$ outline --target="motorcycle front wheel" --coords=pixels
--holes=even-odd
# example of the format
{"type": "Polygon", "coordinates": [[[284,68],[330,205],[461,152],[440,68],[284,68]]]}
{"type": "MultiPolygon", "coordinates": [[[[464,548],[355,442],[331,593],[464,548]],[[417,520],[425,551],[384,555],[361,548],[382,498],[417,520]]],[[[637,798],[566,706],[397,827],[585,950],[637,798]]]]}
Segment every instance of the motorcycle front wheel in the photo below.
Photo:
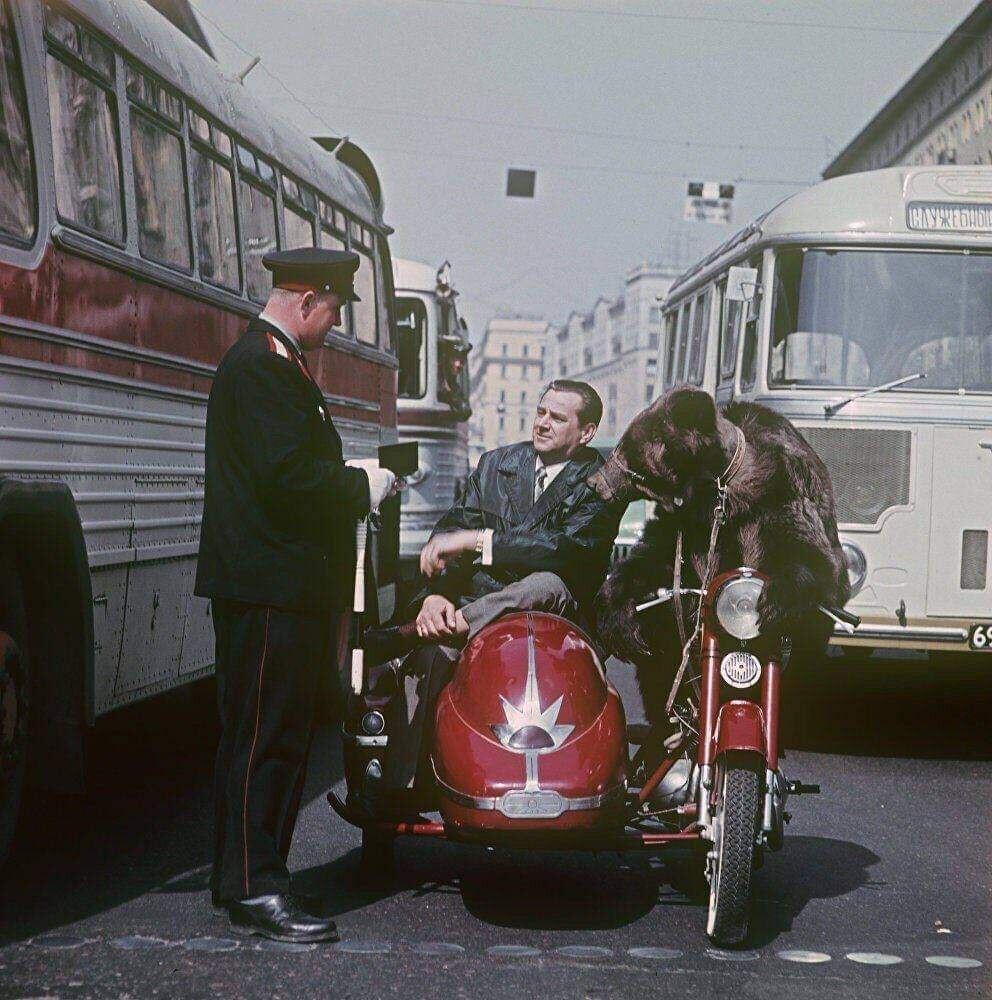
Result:
{"type": "Polygon", "coordinates": [[[728,753],[717,762],[716,775],[717,796],[713,811],[714,844],[710,862],[710,886],[707,934],[714,943],[723,946],[740,945],[748,934],[751,903],[751,884],[762,803],[763,763],[758,755],[747,753],[728,753]]]}

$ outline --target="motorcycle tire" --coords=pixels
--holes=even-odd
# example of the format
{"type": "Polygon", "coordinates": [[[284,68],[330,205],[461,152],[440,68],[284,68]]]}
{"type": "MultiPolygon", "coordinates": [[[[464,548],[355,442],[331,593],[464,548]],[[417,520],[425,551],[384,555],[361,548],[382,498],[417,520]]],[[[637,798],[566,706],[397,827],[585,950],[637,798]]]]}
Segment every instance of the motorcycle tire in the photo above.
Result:
{"type": "Polygon", "coordinates": [[[731,753],[720,759],[716,768],[717,797],[713,812],[714,839],[707,926],[707,934],[714,943],[724,947],[740,945],[748,934],[751,904],[751,885],[763,792],[762,762],[756,755],[745,753],[731,753]]]}

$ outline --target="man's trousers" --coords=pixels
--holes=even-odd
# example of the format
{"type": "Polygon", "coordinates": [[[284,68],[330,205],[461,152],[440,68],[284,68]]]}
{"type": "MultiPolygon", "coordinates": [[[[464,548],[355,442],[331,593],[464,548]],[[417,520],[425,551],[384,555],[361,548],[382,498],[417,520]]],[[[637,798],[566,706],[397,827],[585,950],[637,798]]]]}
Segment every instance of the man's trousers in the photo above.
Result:
{"type": "Polygon", "coordinates": [[[316,694],[320,671],[335,669],[329,661],[330,642],[338,615],[293,612],[271,607],[216,599],[211,602],[215,633],[218,701],[222,730],[215,766],[215,850],[211,885],[224,902],[290,890],[287,860],[300,803],[314,722],[316,694]]]}

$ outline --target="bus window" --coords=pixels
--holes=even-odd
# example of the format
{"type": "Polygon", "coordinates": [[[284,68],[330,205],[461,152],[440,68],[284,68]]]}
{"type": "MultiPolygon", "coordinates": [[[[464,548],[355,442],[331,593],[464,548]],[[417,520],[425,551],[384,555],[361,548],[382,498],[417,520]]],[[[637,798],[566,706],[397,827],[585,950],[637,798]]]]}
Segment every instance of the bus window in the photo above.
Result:
{"type": "Polygon", "coordinates": [[[377,306],[376,285],[373,260],[370,255],[353,245],[352,249],[359,254],[360,264],[354,278],[354,288],[362,301],[352,303],[352,312],[357,341],[374,345],[378,342],[377,329],[377,306]]]}
{"type": "Polygon", "coordinates": [[[427,382],[427,312],[423,302],[416,298],[396,298],[396,323],[398,338],[397,354],[399,363],[398,391],[399,397],[417,399],[425,397],[427,382]]]}
{"type": "Polygon", "coordinates": [[[109,87],[95,81],[69,65],[67,58],[50,51],[47,58],[47,73],[55,175],[56,198],[59,215],[66,221],[122,244],[124,235],[117,125],[113,94],[109,87]]]}
{"type": "Polygon", "coordinates": [[[702,384],[706,357],[706,345],[708,337],[711,295],[709,288],[701,296],[697,297],[693,318],[692,331],[692,337],[687,366],[686,381],[696,385],[702,384]]]}
{"type": "MultiPolygon", "coordinates": [[[[345,240],[323,224],[320,228],[320,247],[338,250],[346,249],[345,240]]],[[[351,311],[346,307],[341,309],[342,325],[340,331],[343,335],[352,336],[352,330],[351,311]]],[[[324,206],[326,206],[328,217],[330,217],[331,207],[322,201],[322,216],[324,206]]]]}
{"type": "Polygon", "coordinates": [[[744,303],[745,309],[741,372],[741,389],[749,389],[755,385],[757,372],[757,345],[762,273],[762,261],[760,257],[749,262],[748,266],[753,267],[757,270],[756,284],[753,298],[750,302],[744,303]]]}
{"type": "Polygon", "coordinates": [[[315,246],[313,225],[310,220],[288,205],[284,206],[285,242],[285,249],[292,249],[315,246]]]}
{"type": "Polygon", "coordinates": [[[663,387],[670,387],[672,374],[674,368],[677,328],[677,310],[673,310],[666,315],[665,322],[665,365],[662,382],[663,387]]]}
{"type": "Polygon", "coordinates": [[[689,337],[691,304],[688,299],[683,305],[680,316],[677,355],[675,369],[673,375],[673,383],[683,381],[685,377],[685,363],[689,337]]]}
{"type": "Polygon", "coordinates": [[[719,382],[724,383],[733,380],[736,362],[738,334],[744,303],[738,300],[728,300],[726,293],[726,280],[722,283],[723,291],[723,300],[721,322],[719,356],[719,382]]]}
{"type": "Polygon", "coordinates": [[[262,257],[277,248],[277,236],[274,198],[242,179],[240,183],[240,195],[241,217],[246,254],[245,265],[247,290],[250,297],[263,303],[267,298],[271,287],[271,276],[262,264],[262,257]]]}
{"type": "Polygon", "coordinates": [[[204,280],[236,291],[240,291],[238,248],[235,221],[233,176],[228,162],[210,153],[206,145],[201,146],[196,139],[205,137],[218,153],[230,154],[230,140],[219,130],[213,129],[214,136],[219,140],[221,136],[228,141],[211,141],[211,125],[191,111],[190,115],[191,135],[197,137],[191,144],[191,167],[194,202],[195,223],[198,239],[198,259],[200,275],[204,280]],[[197,117],[203,126],[194,127],[197,117]]]}
{"type": "Polygon", "coordinates": [[[191,270],[190,244],[182,149],[180,138],[132,106],[130,113],[131,143],[137,210],[139,251],[143,257],[191,270]]]}
{"type": "Polygon", "coordinates": [[[36,233],[37,199],[36,182],[27,111],[26,95],[12,27],[6,3],[0,4],[0,89],[5,96],[0,108],[0,206],[0,232],[20,241],[30,241],[36,233]]]}

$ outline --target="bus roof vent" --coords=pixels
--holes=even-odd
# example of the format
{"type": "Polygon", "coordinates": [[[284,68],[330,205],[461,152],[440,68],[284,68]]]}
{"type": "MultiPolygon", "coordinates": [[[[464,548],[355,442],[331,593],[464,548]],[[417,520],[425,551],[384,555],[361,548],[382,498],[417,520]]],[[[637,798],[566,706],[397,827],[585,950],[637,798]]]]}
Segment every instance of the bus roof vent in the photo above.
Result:
{"type": "Polygon", "coordinates": [[[381,216],[384,210],[382,190],[377,171],[366,153],[346,137],[324,136],[313,136],[314,141],[324,149],[330,152],[336,152],[337,158],[347,166],[359,174],[368,189],[371,198],[381,216]]]}

